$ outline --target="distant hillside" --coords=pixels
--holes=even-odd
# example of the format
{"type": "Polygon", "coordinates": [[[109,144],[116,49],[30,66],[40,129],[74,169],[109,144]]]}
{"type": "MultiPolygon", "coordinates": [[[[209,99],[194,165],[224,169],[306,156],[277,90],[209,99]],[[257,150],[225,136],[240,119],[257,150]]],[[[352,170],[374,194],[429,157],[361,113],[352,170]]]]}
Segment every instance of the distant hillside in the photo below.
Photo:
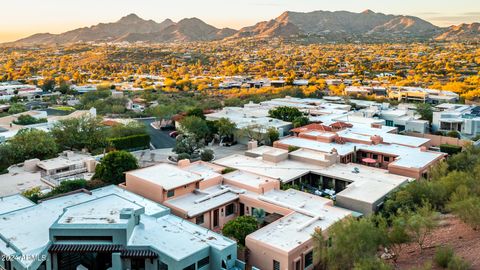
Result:
{"type": "Polygon", "coordinates": [[[378,37],[401,36],[422,36],[427,38],[432,37],[442,29],[428,22],[416,17],[406,16],[387,15],[367,10],[361,13],[356,13],[344,11],[315,11],[306,13],[294,12],[286,12],[277,18],[267,22],[261,22],[253,26],[242,28],[234,37],[271,37],[299,35],[323,35],[328,34],[357,35],[372,35],[378,37]]]}
{"type": "Polygon", "coordinates": [[[473,23],[471,24],[463,24],[456,26],[452,26],[446,29],[442,34],[438,35],[435,39],[441,41],[452,41],[465,40],[480,41],[480,23],[473,23]]]}
{"type": "Polygon", "coordinates": [[[194,41],[208,41],[222,39],[235,33],[237,31],[230,29],[218,29],[196,18],[184,19],[177,23],[169,19],[159,23],[152,20],[144,20],[134,14],[130,14],[116,22],[107,24],[101,23],[95,26],[80,28],[60,34],[36,34],[26,38],[16,41],[15,44],[60,44],[80,42],[118,42],[125,41],[134,42],[138,41],[159,42],[194,41]]]}
{"type": "Polygon", "coordinates": [[[18,45],[41,44],[60,44],[80,42],[135,42],[140,41],[156,43],[169,42],[209,41],[226,39],[251,38],[272,38],[319,37],[325,41],[348,40],[356,39],[367,41],[417,40],[417,39],[426,40],[450,41],[479,40],[480,24],[476,23],[441,28],[417,17],[400,15],[388,15],[367,10],[360,13],[356,13],[345,11],[316,11],[304,13],[286,11],[277,18],[237,30],[226,28],[220,29],[208,24],[197,18],[184,19],[176,23],[169,19],[159,23],[152,20],[145,20],[134,14],[130,14],[113,23],[102,23],[89,27],[80,28],[60,34],[52,34],[46,33],[36,34],[12,43],[18,45]]]}

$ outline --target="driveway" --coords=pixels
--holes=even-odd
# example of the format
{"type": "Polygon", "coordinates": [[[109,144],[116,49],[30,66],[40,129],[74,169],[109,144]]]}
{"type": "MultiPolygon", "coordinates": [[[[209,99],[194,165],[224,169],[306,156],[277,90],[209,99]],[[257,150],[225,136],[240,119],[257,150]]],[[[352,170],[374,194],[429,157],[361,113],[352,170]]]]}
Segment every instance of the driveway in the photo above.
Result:
{"type": "Polygon", "coordinates": [[[155,121],[152,119],[139,119],[138,121],[142,122],[146,125],[148,134],[150,135],[151,143],[155,148],[156,149],[173,148],[175,145],[175,139],[170,137],[169,134],[172,131],[164,131],[155,129],[149,124],[155,121]]]}

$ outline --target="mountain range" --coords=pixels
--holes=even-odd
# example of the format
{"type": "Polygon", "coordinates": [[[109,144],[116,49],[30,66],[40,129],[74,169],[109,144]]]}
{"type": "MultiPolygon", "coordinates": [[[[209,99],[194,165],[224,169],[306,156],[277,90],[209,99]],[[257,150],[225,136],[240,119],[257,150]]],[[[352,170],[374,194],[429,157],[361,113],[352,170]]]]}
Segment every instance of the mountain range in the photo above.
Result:
{"type": "Polygon", "coordinates": [[[34,35],[12,42],[17,45],[44,44],[63,44],[79,42],[149,42],[153,43],[176,42],[210,41],[227,39],[252,38],[277,38],[322,37],[328,41],[347,40],[353,39],[360,40],[387,41],[402,39],[415,39],[445,41],[480,41],[480,23],[464,24],[444,28],[433,25],[429,22],[413,16],[395,15],[388,15],[367,10],[360,13],[344,11],[337,11],[285,12],[278,17],[269,21],[260,22],[254,25],[237,30],[226,28],[220,29],[208,24],[197,18],[187,18],[177,22],[167,19],[159,23],[152,20],[145,20],[134,14],[130,14],[113,23],[102,23],[89,27],[85,27],[59,34],[42,33],[34,35]]]}

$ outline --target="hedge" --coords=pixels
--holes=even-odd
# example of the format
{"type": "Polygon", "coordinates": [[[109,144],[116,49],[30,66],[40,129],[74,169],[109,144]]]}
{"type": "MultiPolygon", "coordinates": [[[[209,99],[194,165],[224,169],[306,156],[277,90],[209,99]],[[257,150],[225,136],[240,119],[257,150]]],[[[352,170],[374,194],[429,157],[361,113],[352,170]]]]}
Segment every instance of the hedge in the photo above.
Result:
{"type": "Polygon", "coordinates": [[[440,151],[449,155],[453,155],[461,152],[463,147],[454,145],[447,144],[443,144],[441,145],[440,146],[440,151]]]}
{"type": "Polygon", "coordinates": [[[109,138],[108,141],[112,146],[114,148],[117,150],[123,150],[142,149],[146,149],[150,147],[150,136],[147,134],[140,134],[138,135],[133,135],[124,137],[114,138],[109,138]]]}

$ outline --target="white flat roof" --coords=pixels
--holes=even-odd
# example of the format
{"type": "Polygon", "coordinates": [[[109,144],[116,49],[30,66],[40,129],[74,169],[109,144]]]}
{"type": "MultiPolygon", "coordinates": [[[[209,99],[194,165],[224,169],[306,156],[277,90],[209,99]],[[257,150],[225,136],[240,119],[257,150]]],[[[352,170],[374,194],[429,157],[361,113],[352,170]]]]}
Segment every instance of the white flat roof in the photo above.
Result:
{"type": "Polygon", "coordinates": [[[422,168],[444,155],[442,153],[427,151],[423,151],[419,148],[410,147],[396,144],[385,144],[371,145],[356,143],[347,143],[343,144],[331,143],[327,143],[296,137],[289,137],[281,140],[282,144],[290,145],[322,152],[330,153],[334,147],[341,156],[346,155],[353,152],[355,147],[359,150],[363,150],[387,154],[393,156],[398,157],[391,164],[409,168],[422,168]]]}
{"type": "Polygon", "coordinates": [[[221,171],[223,168],[220,166],[215,165],[210,163],[208,163],[201,161],[203,162],[196,162],[186,167],[182,168],[183,170],[194,173],[199,175],[204,179],[208,179],[216,177],[222,175],[216,171],[221,171]]]}
{"type": "Polygon", "coordinates": [[[173,215],[166,215],[158,218],[142,215],[140,221],[140,225],[135,227],[128,243],[129,246],[149,246],[157,250],[158,252],[163,253],[179,261],[192,255],[203,249],[208,249],[212,247],[219,249],[224,249],[230,246],[236,245],[236,242],[205,228],[196,225],[173,215]]]}
{"type": "Polygon", "coordinates": [[[119,196],[113,194],[69,207],[67,207],[60,219],[56,222],[60,224],[125,224],[129,221],[125,219],[120,219],[120,213],[122,209],[129,208],[137,210],[143,207],[119,196]]]}
{"type": "Polygon", "coordinates": [[[82,163],[89,159],[93,159],[92,155],[80,153],[73,153],[68,157],[64,154],[62,154],[58,157],[46,160],[43,160],[37,163],[37,167],[38,166],[43,169],[48,170],[58,169],[82,163]]]}
{"type": "Polygon", "coordinates": [[[308,173],[313,170],[321,169],[323,167],[307,163],[290,160],[286,160],[276,163],[263,160],[261,157],[255,158],[239,155],[233,155],[228,157],[214,161],[214,163],[227,167],[230,167],[260,175],[280,180],[283,182],[288,182],[308,173]]]}
{"type": "Polygon", "coordinates": [[[181,186],[188,185],[188,184],[202,180],[203,178],[198,174],[183,170],[176,166],[170,164],[164,163],[153,166],[128,172],[126,173],[128,174],[153,183],[162,186],[164,190],[171,190],[181,186]]]}
{"type": "Polygon", "coordinates": [[[269,182],[275,181],[279,181],[278,180],[268,177],[263,176],[256,174],[251,173],[246,171],[237,170],[224,175],[223,174],[224,179],[239,183],[248,186],[255,188],[259,188],[262,184],[269,182]]]}
{"type": "Polygon", "coordinates": [[[34,205],[35,204],[23,196],[18,194],[15,195],[13,195],[4,197],[0,197],[0,215],[6,213],[18,210],[27,207],[34,205]]]}
{"type": "Polygon", "coordinates": [[[189,217],[194,217],[205,212],[219,207],[233,201],[237,200],[239,197],[238,193],[231,192],[220,186],[215,186],[199,191],[186,194],[176,198],[166,201],[165,205],[174,207],[186,212],[189,217]],[[220,194],[216,196],[210,197],[208,196],[212,194],[220,194]]]}
{"type": "MultiPolygon", "coordinates": [[[[3,238],[8,240],[9,244],[18,248],[21,254],[38,255],[45,249],[49,242],[49,228],[59,217],[63,213],[64,208],[109,195],[115,194],[141,206],[145,207],[145,213],[149,215],[155,215],[170,211],[159,204],[127,191],[116,186],[108,186],[99,189],[93,190],[91,194],[83,193],[78,193],[60,197],[42,202],[42,203],[15,211],[0,215],[0,234],[3,238]]],[[[0,240],[0,252],[7,254],[11,254],[13,248],[6,248],[6,243],[0,240]]],[[[33,256],[22,257],[21,261],[26,267],[33,263],[35,259],[33,256]]]]}
{"type": "Polygon", "coordinates": [[[289,151],[285,150],[264,145],[264,146],[257,147],[246,151],[246,153],[249,153],[261,156],[262,155],[265,153],[276,154],[281,154],[289,151]]]}
{"type": "Polygon", "coordinates": [[[351,215],[352,211],[337,207],[331,205],[332,201],[321,197],[290,189],[286,191],[277,190],[273,190],[264,194],[263,196],[274,201],[307,211],[313,214],[322,216],[322,218],[305,227],[306,222],[312,221],[312,217],[295,211],[288,215],[262,228],[246,237],[260,241],[264,244],[283,251],[288,252],[296,248],[300,245],[310,240],[316,228],[320,228],[325,231],[333,224],[347,216],[351,215]]]}

